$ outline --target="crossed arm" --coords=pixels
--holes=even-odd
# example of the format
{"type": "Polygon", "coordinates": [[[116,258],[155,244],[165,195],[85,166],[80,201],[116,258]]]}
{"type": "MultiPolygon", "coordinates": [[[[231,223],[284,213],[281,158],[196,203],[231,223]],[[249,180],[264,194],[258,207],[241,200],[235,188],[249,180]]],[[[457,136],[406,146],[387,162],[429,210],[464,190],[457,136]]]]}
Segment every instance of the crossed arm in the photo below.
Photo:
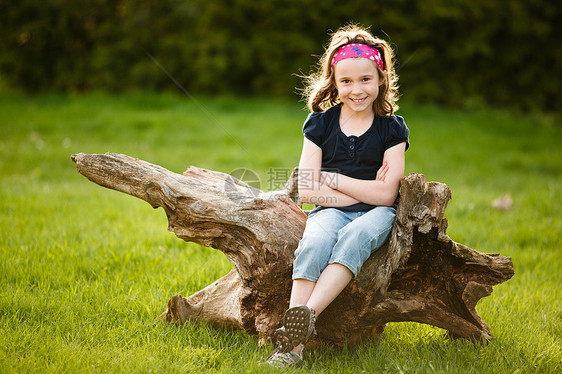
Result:
{"type": "Polygon", "coordinates": [[[326,207],[339,207],[348,206],[360,202],[381,206],[392,206],[398,194],[400,180],[403,176],[405,167],[405,143],[401,143],[386,150],[384,154],[383,165],[377,172],[375,180],[362,180],[335,173],[321,172],[322,151],[316,144],[305,138],[299,166],[299,194],[302,202],[320,205],[326,207]]]}

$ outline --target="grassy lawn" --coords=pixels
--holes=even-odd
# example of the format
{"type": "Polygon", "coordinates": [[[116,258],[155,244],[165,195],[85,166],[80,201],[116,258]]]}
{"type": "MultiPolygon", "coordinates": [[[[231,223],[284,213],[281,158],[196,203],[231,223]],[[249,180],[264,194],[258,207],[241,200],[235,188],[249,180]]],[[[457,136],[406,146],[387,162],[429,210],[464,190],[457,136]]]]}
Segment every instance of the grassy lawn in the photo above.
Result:
{"type": "MultiPolygon", "coordinates": [[[[249,168],[258,174],[264,191],[276,187],[270,171],[290,170],[298,164],[302,142],[301,127],[306,115],[302,104],[261,99],[199,98],[197,103],[182,96],[148,94],[27,97],[0,91],[0,373],[35,372],[210,372],[233,373],[264,372],[261,362],[269,350],[258,346],[256,338],[240,331],[221,331],[202,325],[172,326],[154,322],[174,294],[190,295],[228,272],[233,267],[221,252],[181,241],[168,231],[164,213],[135,198],[97,186],[78,174],[69,156],[74,153],[124,153],[181,173],[189,164],[228,173],[238,168],[249,168]]],[[[325,348],[306,352],[304,371],[340,373],[561,373],[562,365],[562,125],[554,118],[486,110],[454,110],[403,103],[401,111],[411,131],[411,147],[406,156],[407,172],[424,173],[428,179],[447,183],[454,194],[446,213],[451,238],[483,252],[498,252],[513,259],[515,276],[478,304],[478,310],[497,339],[486,345],[443,339],[441,329],[414,323],[389,324],[381,337],[354,349],[325,348]],[[510,194],[515,207],[507,212],[493,209],[491,201],[505,194],[510,194]]]]}

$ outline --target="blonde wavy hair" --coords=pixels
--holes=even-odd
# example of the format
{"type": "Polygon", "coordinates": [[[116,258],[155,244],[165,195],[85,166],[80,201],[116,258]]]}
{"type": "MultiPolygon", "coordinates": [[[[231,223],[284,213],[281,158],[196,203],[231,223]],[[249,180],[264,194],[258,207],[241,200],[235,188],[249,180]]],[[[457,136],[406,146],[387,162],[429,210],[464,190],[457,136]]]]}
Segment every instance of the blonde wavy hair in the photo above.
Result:
{"type": "Polygon", "coordinates": [[[380,83],[379,94],[373,104],[374,113],[378,116],[391,116],[398,108],[398,77],[394,68],[394,55],[390,46],[386,41],[373,36],[368,30],[355,24],[351,24],[338,29],[331,37],[329,45],[320,59],[318,69],[315,73],[304,77],[306,86],[303,92],[304,98],[310,111],[321,112],[339,103],[340,101],[331,64],[334,55],[343,45],[355,43],[365,44],[378,49],[383,59],[384,71],[377,65],[380,83]]]}

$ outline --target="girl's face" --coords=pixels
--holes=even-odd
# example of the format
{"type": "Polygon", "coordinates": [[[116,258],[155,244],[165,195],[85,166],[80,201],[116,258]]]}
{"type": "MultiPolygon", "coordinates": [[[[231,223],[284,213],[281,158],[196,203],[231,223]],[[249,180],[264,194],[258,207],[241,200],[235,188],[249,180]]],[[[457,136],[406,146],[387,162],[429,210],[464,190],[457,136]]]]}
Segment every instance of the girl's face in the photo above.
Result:
{"type": "Polygon", "coordinates": [[[379,74],[375,62],[365,58],[349,58],[339,61],[334,67],[334,76],[337,90],[341,101],[346,109],[356,113],[367,114],[373,113],[373,103],[377,98],[379,91],[379,74]]]}

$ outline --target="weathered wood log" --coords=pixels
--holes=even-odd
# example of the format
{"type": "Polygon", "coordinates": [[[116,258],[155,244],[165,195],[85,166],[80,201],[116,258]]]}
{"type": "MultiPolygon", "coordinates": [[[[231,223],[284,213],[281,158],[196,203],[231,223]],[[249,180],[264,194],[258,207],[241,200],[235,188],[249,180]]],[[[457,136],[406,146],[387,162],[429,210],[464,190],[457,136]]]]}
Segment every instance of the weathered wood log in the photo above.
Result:
{"type": "MultiPolygon", "coordinates": [[[[263,343],[282,322],[283,313],[287,309],[291,286],[292,263],[295,250],[303,232],[307,216],[299,204],[295,170],[283,190],[265,193],[250,186],[229,175],[191,166],[181,176],[161,167],[125,155],[109,154],[78,154],[71,156],[79,172],[95,183],[145,200],[155,208],[162,206],[169,220],[168,229],[185,241],[190,241],[222,251],[236,268],[212,284],[188,297],[177,295],[170,299],[167,310],[161,317],[169,322],[206,321],[223,327],[240,329],[258,335],[263,343]]],[[[441,183],[427,183],[423,174],[411,174],[401,180],[401,198],[391,236],[387,243],[370,257],[359,274],[318,319],[316,340],[338,345],[353,345],[381,333],[388,322],[411,321],[433,325],[447,330],[450,336],[480,341],[493,339],[490,330],[475,310],[478,301],[492,292],[492,287],[511,278],[514,273],[511,259],[497,254],[484,254],[455,242],[446,234],[447,222],[443,215],[451,194],[448,187],[441,183]]]]}

